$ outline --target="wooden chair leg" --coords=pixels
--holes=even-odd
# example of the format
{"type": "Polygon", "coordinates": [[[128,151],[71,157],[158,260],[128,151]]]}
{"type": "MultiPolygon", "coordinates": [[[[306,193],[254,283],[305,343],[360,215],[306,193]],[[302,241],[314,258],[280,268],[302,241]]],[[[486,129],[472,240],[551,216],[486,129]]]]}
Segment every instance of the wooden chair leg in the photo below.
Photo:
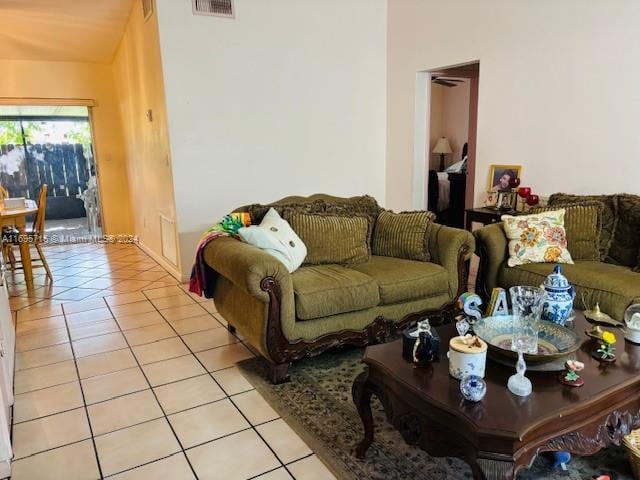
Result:
{"type": "Polygon", "coordinates": [[[38,252],[41,261],[46,271],[46,273],[50,280],[53,280],[52,274],[43,252],[41,245],[38,243],[34,243],[35,247],[38,252]]]}
{"type": "Polygon", "coordinates": [[[16,260],[12,245],[8,245],[8,255],[9,261],[11,268],[12,271],[15,271],[16,265],[16,260]]]}

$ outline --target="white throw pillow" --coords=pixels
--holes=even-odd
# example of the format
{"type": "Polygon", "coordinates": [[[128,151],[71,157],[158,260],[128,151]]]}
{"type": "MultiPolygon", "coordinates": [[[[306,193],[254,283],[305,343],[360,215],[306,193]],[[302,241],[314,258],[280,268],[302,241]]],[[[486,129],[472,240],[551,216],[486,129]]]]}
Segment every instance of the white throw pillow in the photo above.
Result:
{"type": "Polygon", "coordinates": [[[464,159],[451,165],[445,169],[446,174],[447,173],[462,173],[466,171],[467,156],[464,159]]]}
{"type": "Polygon", "coordinates": [[[284,264],[290,273],[298,269],[305,259],[307,252],[306,246],[290,226],[288,222],[280,217],[278,213],[274,208],[270,208],[259,226],[242,227],[238,230],[238,234],[242,241],[249,244],[257,247],[274,256],[284,264]]]}

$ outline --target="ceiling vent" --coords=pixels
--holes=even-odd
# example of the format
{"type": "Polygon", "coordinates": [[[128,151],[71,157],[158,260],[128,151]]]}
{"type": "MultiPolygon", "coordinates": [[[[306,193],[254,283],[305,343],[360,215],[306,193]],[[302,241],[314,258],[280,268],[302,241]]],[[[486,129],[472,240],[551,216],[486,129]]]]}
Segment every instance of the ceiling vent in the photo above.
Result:
{"type": "Polygon", "coordinates": [[[153,0],[140,0],[142,1],[142,5],[144,20],[146,21],[152,16],[153,12],[153,0]]]}
{"type": "Polygon", "coordinates": [[[232,18],[234,17],[233,0],[192,0],[193,8],[193,13],[196,15],[218,16],[232,18]]]}

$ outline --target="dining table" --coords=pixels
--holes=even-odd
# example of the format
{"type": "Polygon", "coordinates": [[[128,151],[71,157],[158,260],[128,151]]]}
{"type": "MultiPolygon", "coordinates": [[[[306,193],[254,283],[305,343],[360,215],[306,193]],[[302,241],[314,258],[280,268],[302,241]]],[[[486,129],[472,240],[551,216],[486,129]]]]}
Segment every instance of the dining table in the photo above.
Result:
{"type": "Polygon", "coordinates": [[[33,280],[33,273],[29,242],[25,240],[27,235],[26,226],[26,217],[36,213],[38,209],[36,201],[26,199],[24,208],[6,208],[3,204],[0,208],[0,227],[15,226],[19,233],[18,240],[18,244],[20,251],[21,260],[24,272],[25,282],[28,289],[32,289],[34,285],[33,280]]]}

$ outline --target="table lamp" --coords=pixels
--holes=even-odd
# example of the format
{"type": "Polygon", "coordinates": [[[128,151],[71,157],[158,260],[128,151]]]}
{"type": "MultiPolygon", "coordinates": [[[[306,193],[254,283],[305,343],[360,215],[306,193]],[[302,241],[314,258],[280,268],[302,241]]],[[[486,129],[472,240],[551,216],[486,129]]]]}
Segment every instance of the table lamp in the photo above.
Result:
{"type": "Polygon", "coordinates": [[[446,137],[441,137],[436,144],[433,150],[433,153],[440,154],[440,166],[439,171],[445,171],[445,155],[453,152],[448,141],[446,137]]]}

